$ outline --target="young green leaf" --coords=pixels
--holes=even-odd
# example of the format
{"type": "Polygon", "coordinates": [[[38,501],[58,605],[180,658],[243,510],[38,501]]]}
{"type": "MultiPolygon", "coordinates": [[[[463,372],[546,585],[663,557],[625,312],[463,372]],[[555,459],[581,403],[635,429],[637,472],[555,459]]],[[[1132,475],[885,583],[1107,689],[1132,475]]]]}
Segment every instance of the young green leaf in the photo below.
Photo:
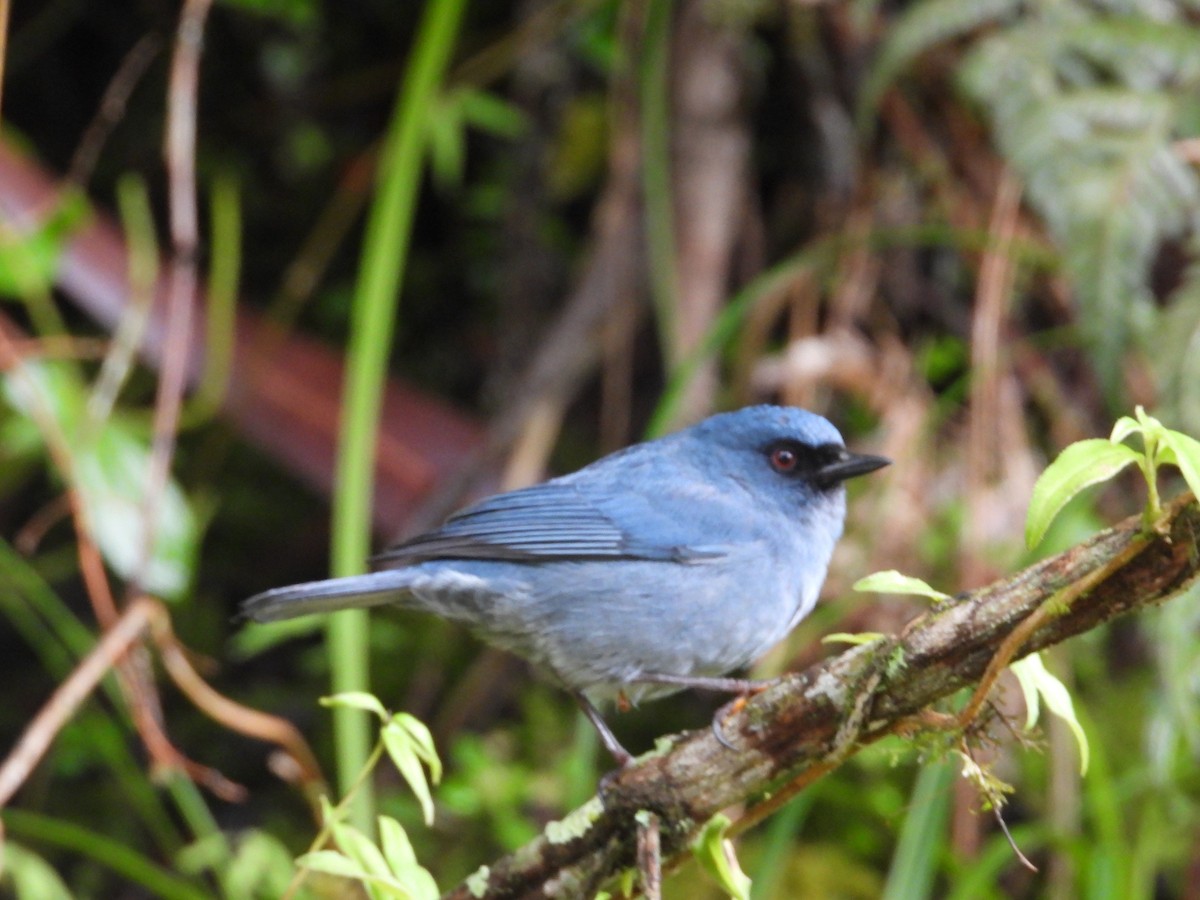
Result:
{"type": "Polygon", "coordinates": [[[362,867],[348,857],[336,851],[330,850],[321,850],[304,854],[296,859],[296,865],[311,870],[353,879],[365,879],[369,875],[362,867]]]}
{"type": "Polygon", "coordinates": [[[724,838],[732,820],[723,814],[717,814],[708,820],[692,845],[692,851],[703,868],[733,900],[750,900],[751,880],[741,869],[731,843],[724,838]]]}
{"type": "Polygon", "coordinates": [[[283,896],[294,873],[295,865],[293,855],[279,837],[257,829],[242,834],[238,837],[233,858],[226,864],[220,881],[224,896],[232,898],[273,897],[283,896]]]}
{"type": "Polygon", "coordinates": [[[407,900],[438,900],[441,894],[433,877],[427,870],[418,865],[411,865],[396,873],[395,881],[401,892],[397,895],[407,900]]]}
{"type": "Polygon", "coordinates": [[[325,626],[321,618],[315,615],[262,624],[253,628],[244,628],[234,633],[227,644],[227,654],[231,659],[244,660],[253,658],[285,642],[312,635],[325,626]]]}
{"type": "MultiPolygon", "coordinates": [[[[97,542],[114,569],[128,577],[139,570],[143,553],[145,526],[144,494],[151,449],[144,436],[136,434],[131,423],[113,416],[93,439],[82,439],[74,443],[74,478],[88,524],[97,542]]],[[[168,599],[175,599],[182,595],[190,582],[198,545],[198,524],[185,495],[174,480],[168,480],[163,489],[154,526],[151,556],[142,577],[146,588],[168,599]]]]}
{"type": "Polygon", "coordinates": [[[381,845],[389,866],[395,871],[400,868],[417,862],[417,858],[406,833],[403,828],[395,819],[388,816],[379,816],[378,821],[381,845]]]}
{"type": "Polygon", "coordinates": [[[1071,730],[1079,746],[1081,775],[1086,774],[1089,762],[1089,747],[1086,735],[1074,711],[1071,696],[1063,682],[1046,669],[1041,654],[1034,653],[1011,665],[1010,669],[1018,679],[1027,704],[1027,729],[1035,725],[1039,714],[1038,696],[1044,701],[1048,710],[1063,720],[1071,730]]]}
{"type": "Polygon", "coordinates": [[[1109,441],[1115,444],[1121,443],[1131,435],[1142,430],[1142,424],[1135,418],[1128,416],[1123,416],[1115,422],[1109,438],[1109,441]]]}
{"type": "Polygon", "coordinates": [[[1200,498],[1200,441],[1180,432],[1164,428],[1163,439],[1173,455],[1172,461],[1180,470],[1189,488],[1195,497],[1200,498]]]}
{"type": "Polygon", "coordinates": [[[426,130],[430,167],[436,181],[441,187],[448,188],[462,184],[466,150],[464,126],[461,109],[454,94],[440,97],[438,103],[429,110],[426,117],[426,130]]]}
{"type": "Polygon", "coordinates": [[[424,820],[427,825],[432,825],[434,818],[434,808],[431,794],[419,754],[416,747],[417,743],[406,729],[394,719],[385,724],[380,734],[386,750],[395,765],[416,796],[421,806],[424,820]]]}
{"type": "Polygon", "coordinates": [[[417,858],[406,833],[401,825],[393,818],[381,815],[378,820],[381,846],[385,857],[397,882],[403,887],[414,900],[436,900],[441,895],[431,874],[418,863],[417,858]]]}
{"type": "Polygon", "coordinates": [[[933,588],[921,579],[905,575],[895,570],[884,570],[861,578],[852,586],[855,591],[924,596],[935,601],[951,600],[950,596],[933,588]]]}
{"type": "Polygon", "coordinates": [[[31,230],[6,227],[0,238],[0,296],[21,299],[27,299],[51,290],[58,269],[62,250],[74,232],[85,223],[88,215],[88,205],[83,195],[76,191],[70,191],[60,199],[58,206],[49,212],[48,217],[31,230]]]}
{"type": "Polygon", "coordinates": [[[426,724],[409,713],[401,712],[392,715],[392,722],[405,731],[413,742],[413,750],[429,769],[431,781],[435,784],[440,782],[442,775],[442,764],[436,750],[432,734],[426,724]]]}
{"type": "Polygon", "coordinates": [[[7,839],[0,847],[0,888],[9,888],[15,897],[36,897],[42,900],[72,900],[72,894],[51,864],[33,852],[7,839]]]}
{"type": "Polygon", "coordinates": [[[1022,693],[1026,711],[1025,730],[1030,730],[1036,725],[1040,715],[1040,702],[1037,687],[1037,675],[1033,668],[1038,664],[1029,662],[1036,657],[1040,661],[1040,654],[1035,653],[1011,664],[1010,669],[1016,678],[1022,693]]]}
{"type": "Polygon", "coordinates": [[[1089,439],[1069,445],[1047,468],[1038,479],[1034,487],[1027,516],[1026,531],[1026,545],[1031,549],[1039,544],[1056,516],[1073,497],[1089,486],[1111,479],[1128,465],[1138,462],[1142,456],[1128,446],[1103,439],[1089,439]]]}
{"type": "Polygon", "coordinates": [[[379,699],[370,693],[357,691],[350,691],[320,698],[320,704],[329,708],[351,708],[363,710],[373,713],[382,720],[386,720],[389,715],[379,699]]]}
{"type": "Polygon", "coordinates": [[[335,819],[330,822],[331,832],[338,849],[357,864],[366,875],[382,878],[390,877],[391,871],[380,849],[362,832],[345,822],[335,819]]]}
{"type": "Polygon", "coordinates": [[[821,644],[843,643],[853,645],[862,645],[870,643],[884,636],[883,633],[875,632],[863,632],[859,633],[831,633],[821,638],[821,644]]]}
{"type": "Polygon", "coordinates": [[[17,412],[34,419],[39,409],[54,420],[72,460],[67,472],[59,473],[72,479],[89,530],[111,567],[127,579],[139,574],[146,589],[167,599],[176,599],[186,591],[192,575],[200,534],[197,518],[178,483],[169,479],[160,495],[149,561],[145,559],[145,489],[152,449],[142,427],[130,418],[113,412],[101,423],[92,422],[87,412],[87,390],[78,370],[66,363],[24,363],[0,381],[5,399],[17,412]]]}
{"type": "Polygon", "coordinates": [[[493,135],[510,138],[517,138],[530,127],[529,119],[520,107],[503,99],[495,94],[471,88],[462,88],[458,94],[458,100],[464,120],[469,124],[493,135]]]}
{"type": "Polygon", "coordinates": [[[315,851],[302,856],[295,862],[302,867],[361,881],[370,898],[395,897],[404,900],[435,900],[440,894],[432,875],[417,863],[415,854],[402,827],[395,820],[385,816],[379,817],[380,845],[376,844],[356,828],[342,820],[340,812],[332,806],[327,798],[321,797],[322,816],[338,849],[315,851]]]}

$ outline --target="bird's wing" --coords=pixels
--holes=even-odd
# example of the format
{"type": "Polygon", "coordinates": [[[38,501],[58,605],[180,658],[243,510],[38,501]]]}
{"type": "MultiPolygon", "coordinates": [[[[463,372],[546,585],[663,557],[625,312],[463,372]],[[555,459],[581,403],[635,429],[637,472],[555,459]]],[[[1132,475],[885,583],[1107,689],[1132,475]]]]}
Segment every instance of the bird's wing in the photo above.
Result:
{"type": "Polygon", "coordinates": [[[390,548],[371,560],[376,568],[386,568],[434,559],[471,559],[528,562],[559,560],[624,559],[687,561],[713,556],[712,548],[693,548],[679,541],[647,539],[639,534],[663,533],[650,522],[635,535],[570,482],[558,480],[489,498],[452,516],[439,528],[390,548]]]}

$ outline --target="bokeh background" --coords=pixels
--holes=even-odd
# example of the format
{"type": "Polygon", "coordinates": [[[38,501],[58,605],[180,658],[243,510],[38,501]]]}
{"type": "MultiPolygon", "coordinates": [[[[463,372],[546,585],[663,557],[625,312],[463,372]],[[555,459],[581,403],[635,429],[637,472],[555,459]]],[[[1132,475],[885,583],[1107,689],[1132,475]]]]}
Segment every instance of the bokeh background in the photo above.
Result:
{"type": "MultiPolygon", "coordinates": [[[[1023,547],[1024,515],[1035,477],[1068,442],[1104,435],[1139,403],[1171,427],[1200,436],[1200,273],[1195,264],[1200,191],[1200,8],[1192,2],[664,0],[530,0],[459,5],[457,1],[221,0],[204,21],[196,109],[199,301],[191,334],[165,332],[173,192],[163,158],[179,3],[13,2],[6,32],[0,144],[0,286],[5,378],[0,436],[0,747],[9,748],[102,633],[64,492],[79,498],[116,590],[140,571],[196,671],[227,697],[294,722],[332,778],[339,733],[316,699],[330,691],[330,653],[322,626],[244,630],[230,619],[254,591],[328,574],[336,451],[357,303],[379,282],[396,324],[366,330],[389,350],[373,507],[359,511],[376,547],[434,521],[473,496],[534,481],[715,411],[763,401],[802,405],[833,419],[854,448],[894,458],[892,468],[852,484],[848,524],[818,610],[752,673],[764,677],[837,652],[819,641],[828,632],[895,631],[923,608],[916,599],[854,593],[862,574],[895,567],[950,593],[983,584],[1140,509],[1145,491],[1132,476],[1075,501],[1038,549],[1023,547]],[[190,389],[148,569],[140,497],[161,374],[185,356],[190,389]],[[389,171],[400,186],[399,207],[381,206],[389,171]],[[441,55],[422,93],[414,72],[441,55]],[[405,156],[398,122],[414,130],[405,156]]],[[[943,744],[889,740],[867,750],[737,842],[756,897],[1200,897],[1200,600],[1194,595],[1055,647],[1047,664],[1070,687],[1092,751],[1085,777],[1070,732],[1052,717],[1027,734],[1018,689],[1004,682],[980,756],[1012,788],[1004,819],[1037,872],[1024,867],[943,744]]],[[[160,667],[161,645],[134,658],[157,697],[131,701],[114,678],[63,725],[4,811],[8,892],[99,897],[278,896],[318,829],[303,791],[272,774],[270,746],[204,714],[160,667]],[[142,702],[176,748],[245,788],[233,803],[162,767],[131,721],[142,702]]],[[[384,766],[375,777],[378,807],[404,823],[420,860],[446,889],[589,797],[607,762],[568,698],[455,627],[416,615],[373,613],[359,655],[382,702],[428,722],[447,767],[432,828],[401,779],[384,766]]],[[[618,735],[637,751],[666,731],[706,726],[718,699],[684,694],[613,718],[618,735]]],[[[721,896],[691,865],[667,881],[667,897],[721,896]]],[[[335,897],[344,886],[310,880],[301,892],[335,897]]]]}

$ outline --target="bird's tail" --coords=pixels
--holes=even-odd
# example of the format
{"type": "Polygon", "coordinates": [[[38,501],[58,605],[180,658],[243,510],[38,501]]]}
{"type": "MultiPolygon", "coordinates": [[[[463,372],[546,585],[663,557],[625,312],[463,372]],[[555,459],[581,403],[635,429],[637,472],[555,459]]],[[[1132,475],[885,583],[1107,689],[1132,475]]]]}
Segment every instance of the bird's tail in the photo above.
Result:
{"type": "Polygon", "coordinates": [[[344,609],[371,607],[397,601],[408,586],[410,575],[403,570],[386,570],[367,574],[305,583],[269,590],[251,597],[242,604],[239,617],[259,622],[268,622],[316,613],[326,613],[344,609]]]}

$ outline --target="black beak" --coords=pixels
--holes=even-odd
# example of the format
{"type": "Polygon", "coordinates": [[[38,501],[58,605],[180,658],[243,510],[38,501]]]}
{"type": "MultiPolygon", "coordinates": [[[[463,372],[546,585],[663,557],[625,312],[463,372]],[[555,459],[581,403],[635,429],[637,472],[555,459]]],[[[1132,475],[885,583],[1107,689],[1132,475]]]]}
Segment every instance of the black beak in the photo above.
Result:
{"type": "Polygon", "coordinates": [[[821,467],[816,473],[815,481],[824,487],[832,487],[850,478],[866,474],[891,464],[891,460],[881,456],[853,453],[844,449],[835,459],[821,467]]]}

